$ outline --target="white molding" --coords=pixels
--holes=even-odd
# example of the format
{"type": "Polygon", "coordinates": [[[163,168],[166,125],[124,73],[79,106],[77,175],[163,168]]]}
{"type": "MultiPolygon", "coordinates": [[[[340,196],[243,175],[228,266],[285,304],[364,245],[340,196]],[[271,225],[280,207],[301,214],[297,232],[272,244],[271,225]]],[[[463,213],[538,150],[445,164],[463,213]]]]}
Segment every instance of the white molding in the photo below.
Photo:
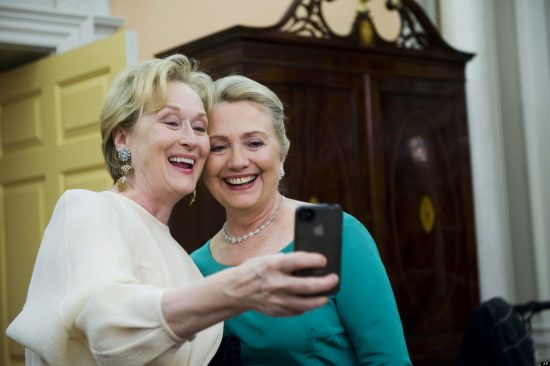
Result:
{"type": "Polygon", "coordinates": [[[33,6],[17,4],[8,4],[0,2],[0,43],[52,49],[59,53],[72,49],[114,33],[123,24],[123,19],[104,15],[82,14],[60,10],[52,10],[44,7],[40,8],[33,6]]]}
{"type": "Polygon", "coordinates": [[[495,41],[494,1],[464,0],[445,0],[440,3],[442,35],[455,47],[462,50],[475,53],[475,57],[466,65],[466,91],[472,167],[474,202],[481,301],[497,296],[507,299],[514,299],[514,278],[511,251],[511,240],[504,154],[500,90],[498,74],[498,60],[495,41]],[[468,27],[464,26],[464,19],[468,19],[468,27]]]}
{"type": "Polygon", "coordinates": [[[35,8],[66,11],[75,13],[99,15],[110,15],[110,0],[0,0],[0,3],[7,4],[18,5],[22,4],[29,7],[35,8]]]}
{"type": "Polygon", "coordinates": [[[124,21],[124,18],[109,16],[96,15],[93,17],[94,23],[95,35],[95,39],[106,37],[112,34],[120,28],[124,21]]]}
{"type": "Polygon", "coordinates": [[[536,351],[537,361],[550,361],[550,321],[543,311],[540,315],[536,315],[532,322],[532,337],[534,341],[536,351]],[[535,318],[543,316],[542,320],[535,318]]]}
{"type": "Polygon", "coordinates": [[[527,171],[529,186],[535,259],[535,268],[537,276],[537,297],[541,300],[550,300],[550,224],[550,166],[547,161],[550,154],[550,145],[547,140],[550,135],[550,105],[547,100],[550,93],[550,56],[547,19],[545,17],[545,0],[515,0],[518,46],[518,54],[520,78],[520,83],[519,87],[522,95],[523,117],[525,129],[525,141],[527,160],[527,171]]]}
{"type": "Polygon", "coordinates": [[[138,40],[137,35],[135,31],[125,30],[126,38],[126,50],[127,62],[127,66],[132,66],[137,65],[140,61],[139,57],[138,40]]]}

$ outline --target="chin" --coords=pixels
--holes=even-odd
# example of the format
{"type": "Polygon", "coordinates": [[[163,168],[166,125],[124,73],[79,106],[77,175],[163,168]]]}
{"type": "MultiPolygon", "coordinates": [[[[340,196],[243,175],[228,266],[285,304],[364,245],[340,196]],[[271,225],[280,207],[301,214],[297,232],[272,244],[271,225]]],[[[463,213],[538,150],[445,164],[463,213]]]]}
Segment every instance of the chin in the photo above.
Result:
{"type": "Polygon", "coordinates": [[[227,208],[240,209],[245,209],[254,206],[258,201],[257,199],[253,198],[245,198],[242,197],[238,198],[234,198],[226,201],[225,203],[226,203],[225,207],[227,208]]]}
{"type": "Polygon", "coordinates": [[[195,189],[195,186],[191,187],[187,185],[185,186],[178,186],[174,187],[174,191],[177,192],[180,197],[181,198],[182,198],[191,194],[192,194],[195,189]]]}

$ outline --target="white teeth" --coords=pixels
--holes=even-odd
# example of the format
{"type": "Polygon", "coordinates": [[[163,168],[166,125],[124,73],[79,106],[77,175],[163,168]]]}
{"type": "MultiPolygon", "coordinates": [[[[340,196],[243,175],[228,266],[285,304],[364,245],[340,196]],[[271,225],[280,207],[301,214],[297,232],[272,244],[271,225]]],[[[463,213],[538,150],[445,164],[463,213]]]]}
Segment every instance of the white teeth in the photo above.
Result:
{"type": "Polygon", "coordinates": [[[227,178],[226,181],[231,184],[234,185],[238,185],[247,183],[251,181],[256,177],[254,176],[246,176],[248,177],[231,178],[227,178]]]}
{"type": "Polygon", "coordinates": [[[185,163],[189,164],[194,165],[194,160],[192,159],[181,157],[170,157],[167,159],[171,162],[181,163],[185,163]]]}

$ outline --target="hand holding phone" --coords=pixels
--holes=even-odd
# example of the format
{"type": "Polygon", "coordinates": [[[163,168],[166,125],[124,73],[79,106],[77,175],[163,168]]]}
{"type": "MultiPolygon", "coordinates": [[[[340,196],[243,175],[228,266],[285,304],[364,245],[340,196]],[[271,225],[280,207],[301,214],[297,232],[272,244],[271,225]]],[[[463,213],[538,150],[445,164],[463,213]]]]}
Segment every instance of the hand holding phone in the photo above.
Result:
{"type": "MultiPolygon", "coordinates": [[[[299,276],[323,276],[332,273],[336,273],[340,277],[341,255],[342,227],[342,211],[339,205],[335,204],[317,204],[315,205],[309,205],[299,206],[296,211],[295,218],[295,228],[294,243],[295,251],[300,251],[315,252],[323,254],[327,260],[327,265],[322,268],[308,269],[297,271],[295,274],[299,276]]],[[[329,292],[331,294],[338,292],[338,286],[329,292]]]]}

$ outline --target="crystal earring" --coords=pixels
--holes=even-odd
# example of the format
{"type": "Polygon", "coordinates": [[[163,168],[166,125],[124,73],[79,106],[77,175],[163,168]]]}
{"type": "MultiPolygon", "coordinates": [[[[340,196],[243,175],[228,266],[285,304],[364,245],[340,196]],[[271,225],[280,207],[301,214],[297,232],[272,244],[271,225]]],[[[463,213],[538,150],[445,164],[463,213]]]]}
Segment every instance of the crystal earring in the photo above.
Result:
{"type": "Polygon", "coordinates": [[[134,169],[128,164],[131,159],[131,151],[127,148],[123,148],[117,151],[118,159],[124,164],[120,168],[121,177],[116,181],[117,189],[118,187],[119,192],[123,192],[127,189],[128,177],[134,169]]]}
{"type": "Polygon", "coordinates": [[[190,207],[194,204],[197,194],[196,190],[194,190],[192,196],[192,197],[189,203],[189,207],[190,207]]]}
{"type": "Polygon", "coordinates": [[[285,176],[285,172],[283,166],[281,166],[279,170],[279,180],[280,180],[285,176]]]}

